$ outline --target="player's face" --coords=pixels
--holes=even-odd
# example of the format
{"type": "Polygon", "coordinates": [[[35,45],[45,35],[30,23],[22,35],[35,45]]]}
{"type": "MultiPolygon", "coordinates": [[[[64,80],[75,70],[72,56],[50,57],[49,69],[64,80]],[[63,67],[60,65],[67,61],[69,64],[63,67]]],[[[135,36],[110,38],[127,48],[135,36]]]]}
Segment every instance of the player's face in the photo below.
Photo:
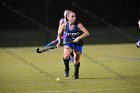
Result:
{"type": "Polygon", "coordinates": [[[72,12],[72,14],[71,12],[68,16],[68,20],[73,23],[76,21],[76,14],[72,12]]]}

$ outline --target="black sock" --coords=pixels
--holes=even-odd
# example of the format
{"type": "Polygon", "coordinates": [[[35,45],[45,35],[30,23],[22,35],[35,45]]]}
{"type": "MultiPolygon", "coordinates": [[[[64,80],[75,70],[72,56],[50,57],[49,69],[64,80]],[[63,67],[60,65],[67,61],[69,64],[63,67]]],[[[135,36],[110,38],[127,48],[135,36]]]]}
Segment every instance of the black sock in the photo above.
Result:
{"type": "Polygon", "coordinates": [[[63,58],[64,63],[65,67],[65,71],[69,71],[69,59],[65,59],[63,58]]]}
{"type": "Polygon", "coordinates": [[[75,72],[73,73],[78,74],[79,73],[80,63],[79,61],[78,63],[74,64],[75,70],[75,72]]]}

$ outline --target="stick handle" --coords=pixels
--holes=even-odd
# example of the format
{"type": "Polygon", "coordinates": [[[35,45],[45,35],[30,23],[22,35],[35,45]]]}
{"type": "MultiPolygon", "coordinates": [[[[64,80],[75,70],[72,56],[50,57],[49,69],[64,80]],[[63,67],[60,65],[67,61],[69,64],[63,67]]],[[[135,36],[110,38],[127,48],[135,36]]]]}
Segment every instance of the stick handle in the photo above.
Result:
{"type": "MultiPolygon", "coordinates": [[[[56,40],[54,40],[51,42],[45,45],[45,49],[46,48],[57,42],[58,42],[57,38],[56,40]]],[[[60,38],[62,39],[66,37],[67,36],[65,35],[60,38]]]]}

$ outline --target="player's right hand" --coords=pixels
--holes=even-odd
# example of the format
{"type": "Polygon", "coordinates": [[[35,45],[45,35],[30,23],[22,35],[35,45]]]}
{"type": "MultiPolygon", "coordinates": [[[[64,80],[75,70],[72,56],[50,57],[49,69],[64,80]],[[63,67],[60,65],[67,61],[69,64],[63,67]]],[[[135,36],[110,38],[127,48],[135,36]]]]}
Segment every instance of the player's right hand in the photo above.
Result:
{"type": "Polygon", "coordinates": [[[56,46],[58,49],[60,46],[60,40],[58,40],[58,42],[56,46]]]}
{"type": "Polygon", "coordinates": [[[58,49],[60,46],[60,40],[61,42],[60,36],[57,36],[57,40],[58,42],[56,46],[58,49]]]}
{"type": "Polygon", "coordinates": [[[56,47],[59,48],[60,46],[60,44],[57,44],[56,47]]]}

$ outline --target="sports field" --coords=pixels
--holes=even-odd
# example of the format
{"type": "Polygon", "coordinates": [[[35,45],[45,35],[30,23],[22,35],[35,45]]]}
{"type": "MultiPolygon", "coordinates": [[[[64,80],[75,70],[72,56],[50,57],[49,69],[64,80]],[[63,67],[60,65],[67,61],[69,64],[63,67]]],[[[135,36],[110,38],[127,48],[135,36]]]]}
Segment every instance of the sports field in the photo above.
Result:
{"type": "Polygon", "coordinates": [[[63,65],[62,58],[63,48],[55,49],[50,51],[46,53],[37,54],[35,50],[39,47],[24,47],[4,48],[0,48],[0,93],[140,93],[140,49],[136,47],[134,43],[132,44],[112,44],[102,45],[104,44],[98,45],[85,45],[83,49],[83,53],[81,57],[81,59],[80,78],[78,80],[74,80],[72,76],[74,71],[73,72],[74,65],[73,67],[73,63],[70,63],[70,76],[66,78],[63,75],[64,66],[63,65]],[[56,81],[55,78],[60,78],[60,81],[56,81]]]}

